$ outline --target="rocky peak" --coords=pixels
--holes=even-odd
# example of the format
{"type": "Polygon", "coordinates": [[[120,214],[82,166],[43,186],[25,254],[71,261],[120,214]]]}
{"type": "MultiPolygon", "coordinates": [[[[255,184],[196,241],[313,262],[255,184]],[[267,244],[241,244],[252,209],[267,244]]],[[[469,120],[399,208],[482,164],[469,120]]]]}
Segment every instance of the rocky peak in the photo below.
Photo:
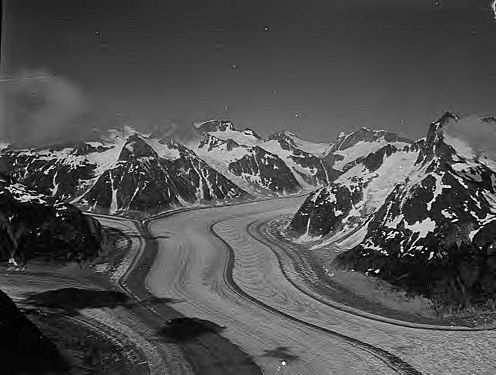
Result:
{"type": "Polygon", "coordinates": [[[223,140],[216,137],[210,134],[205,134],[198,147],[201,149],[203,148],[207,150],[207,151],[211,151],[214,149],[221,147],[225,147],[227,151],[230,151],[240,146],[238,143],[231,139],[223,140]]]}
{"type": "Polygon", "coordinates": [[[295,148],[298,146],[297,145],[294,139],[296,136],[295,134],[287,131],[279,131],[270,135],[268,139],[271,140],[277,140],[283,149],[290,150],[291,148],[295,148]]]}
{"type": "Polygon", "coordinates": [[[431,145],[437,141],[442,133],[442,129],[446,127],[451,123],[460,120],[459,116],[453,113],[449,112],[445,112],[438,120],[430,124],[426,140],[426,145],[431,145]]]}
{"type": "Polygon", "coordinates": [[[256,133],[255,132],[255,131],[250,128],[247,128],[242,132],[246,135],[254,137],[258,139],[263,139],[256,133]]]}
{"type": "Polygon", "coordinates": [[[387,142],[397,142],[414,143],[410,140],[399,136],[395,133],[382,130],[372,130],[366,127],[361,127],[361,128],[349,134],[340,134],[338,137],[336,142],[332,144],[327,152],[327,154],[341,150],[344,150],[354,146],[360,142],[364,142],[368,143],[376,141],[383,139],[387,142]]]}
{"type": "Polygon", "coordinates": [[[227,120],[209,120],[211,121],[202,122],[204,123],[195,124],[195,128],[202,133],[207,133],[219,131],[224,131],[229,130],[233,131],[236,130],[232,122],[227,120]]]}
{"type": "Polygon", "coordinates": [[[104,147],[102,146],[95,147],[88,143],[84,142],[79,142],[73,149],[72,154],[76,156],[84,156],[96,151],[100,151],[104,150],[104,147]]]}
{"type": "Polygon", "coordinates": [[[445,112],[438,120],[430,124],[427,136],[425,142],[420,150],[419,156],[416,163],[425,163],[431,160],[435,155],[444,159],[449,158],[453,151],[450,147],[443,142],[443,131],[448,126],[460,120],[460,116],[450,112],[445,112]]]}
{"type": "Polygon", "coordinates": [[[289,131],[283,130],[279,131],[277,131],[271,134],[268,138],[270,140],[278,140],[283,139],[285,140],[289,138],[290,140],[292,137],[296,137],[297,136],[293,133],[289,131]]]}
{"type": "Polygon", "coordinates": [[[157,154],[150,145],[149,145],[137,134],[133,134],[127,138],[127,140],[119,156],[119,161],[129,161],[134,160],[138,158],[157,158],[157,154]]]}
{"type": "Polygon", "coordinates": [[[492,124],[496,125],[496,116],[489,116],[481,118],[481,121],[488,124],[492,124]]]}

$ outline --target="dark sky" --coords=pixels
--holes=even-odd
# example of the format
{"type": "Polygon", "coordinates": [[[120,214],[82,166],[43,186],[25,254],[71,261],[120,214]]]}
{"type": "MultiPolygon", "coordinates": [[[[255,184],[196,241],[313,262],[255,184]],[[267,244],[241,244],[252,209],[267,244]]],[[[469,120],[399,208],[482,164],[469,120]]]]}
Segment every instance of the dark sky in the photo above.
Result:
{"type": "Polygon", "coordinates": [[[285,128],[315,140],[331,140],[342,130],[349,130],[363,125],[394,130],[413,137],[423,137],[427,124],[447,110],[483,115],[496,113],[496,22],[488,0],[318,0],[314,1],[282,0],[163,0],[159,1],[89,0],[10,0],[5,3],[5,20],[2,50],[3,77],[13,77],[20,72],[49,72],[68,79],[81,90],[104,121],[133,123],[137,128],[166,127],[175,122],[182,129],[194,122],[214,118],[229,118],[241,127],[250,126],[263,135],[285,128]]]}

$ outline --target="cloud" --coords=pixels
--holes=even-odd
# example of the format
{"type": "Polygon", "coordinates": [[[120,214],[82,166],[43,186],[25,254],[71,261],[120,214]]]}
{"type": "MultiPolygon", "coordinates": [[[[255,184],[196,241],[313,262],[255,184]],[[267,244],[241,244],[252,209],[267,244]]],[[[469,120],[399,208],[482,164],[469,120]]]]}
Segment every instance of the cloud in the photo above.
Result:
{"type": "Polygon", "coordinates": [[[496,122],[490,121],[483,121],[479,117],[472,115],[451,123],[444,131],[448,136],[462,141],[466,145],[470,146],[476,154],[481,154],[493,160],[496,160],[496,122]]]}
{"type": "Polygon", "coordinates": [[[196,132],[194,128],[186,119],[181,119],[183,120],[174,121],[167,125],[153,126],[153,135],[160,137],[168,137],[178,141],[188,146],[195,145],[201,138],[200,134],[196,132]]]}
{"type": "Polygon", "coordinates": [[[47,71],[23,72],[0,82],[0,87],[2,98],[2,132],[1,136],[11,143],[21,146],[29,146],[40,145],[63,141],[69,141],[82,138],[93,126],[95,120],[94,112],[91,103],[80,88],[74,83],[62,77],[52,75],[47,71]]]}
{"type": "MultiPolygon", "coordinates": [[[[108,113],[105,109],[97,108],[78,85],[69,79],[51,74],[43,70],[24,72],[5,78],[0,78],[0,144],[7,142],[17,147],[34,147],[83,140],[94,134],[95,129],[102,131],[111,128],[121,128],[123,124],[122,119],[108,113]]],[[[157,121],[155,126],[149,123],[135,124],[131,121],[130,125],[144,132],[151,130],[156,136],[170,137],[184,143],[195,143],[200,138],[186,118],[178,118],[167,126],[157,121]]]]}

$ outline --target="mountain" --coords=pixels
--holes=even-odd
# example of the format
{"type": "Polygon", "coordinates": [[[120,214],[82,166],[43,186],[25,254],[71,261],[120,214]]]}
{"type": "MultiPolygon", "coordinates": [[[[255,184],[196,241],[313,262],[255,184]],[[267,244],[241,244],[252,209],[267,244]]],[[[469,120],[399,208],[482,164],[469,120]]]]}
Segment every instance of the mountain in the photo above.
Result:
{"type": "Polygon", "coordinates": [[[69,370],[69,366],[62,357],[54,344],[46,338],[36,326],[25,316],[20,311],[9,297],[0,290],[0,359],[3,372],[7,374],[64,374],[69,370]]]}
{"type": "Polygon", "coordinates": [[[212,201],[248,197],[246,193],[213,169],[186,147],[171,140],[166,142],[143,138],[138,133],[127,138],[115,163],[101,174],[91,188],[75,201],[81,206],[94,211],[113,213],[143,213],[156,213],[176,207],[185,206],[212,201]]]}
{"type": "Polygon", "coordinates": [[[96,220],[83,214],[79,209],[72,205],[65,203],[57,202],[53,199],[30,189],[7,176],[0,174],[0,261],[9,261],[15,264],[18,261],[25,262],[32,258],[49,259],[64,261],[82,261],[97,257],[100,251],[105,248],[106,240],[105,232],[96,220]]]}
{"type": "Polygon", "coordinates": [[[297,135],[289,131],[283,130],[274,133],[267,138],[270,140],[274,139],[285,143],[308,154],[314,155],[318,157],[322,156],[329,147],[329,143],[310,142],[301,138],[297,135]]]}
{"type": "Polygon", "coordinates": [[[421,142],[414,143],[390,133],[382,131],[373,131],[364,128],[347,136],[338,136],[338,141],[329,148],[325,157],[329,159],[339,160],[338,166],[344,171],[329,184],[313,192],[296,213],[290,225],[290,229],[299,236],[304,235],[301,240],[333,234],[348,233],[359,229],[369,215],[382,205],[397,183],[401,182],[411,172],[418,156],[418,152],[421,142]],[[344,154],[343,150],[352,152],[344,154]],[[339,159],[346,154],[346,158],[339,159]]]}
{"type": "Polygon", "coordinates": [[[324,160],[321,157],[322,144],[318,143],[313,144],[310,142],[302,140],[292,133],[286,132],[278,132],[273,134],[265,141],[261,147],[279,156],[288,165],[299,182],[301,186],[312,189],[327,184],[335,179],[340,173],[335,170],[324,160]]]}
{"type": "MultiPolygon", "coordinates": [[[[339,245],[345,250],[337,256],[334,262],[337,266],[372,274],[412,293],[424,295],[442,305],[463,307],[491,302],[496,293],[496,163],[473,148],[462,139],[451,136],[465,121],[453,113],[447,113],[431,124],[426,138],[403,149],[384,152],[382,165],[375,171],[388,188],[369,191],[373,196],[380,197],[372,210],[363,212],[355,226],[349,225],[348,215],[355,210],[364,190],[359,187],[357,192],[339,180],[319,193],[310,197],[293,220],[292,226],[300,231],[306,217],[318,215],[320,208],[311,201],[326,201],[327,211],[319,216],[319,223],[310,225],[309,234],[320,235],[328,233],[329,242],[339,245]],[[393,165],[389,172],[381,171],[386,163],[393,165]]],[[[368,172],[356,169],[361,162],[348,169],[346,173],[355,174],[355,181],[362,182],[368,172]]],[[[490,118],[481,119],[477,126],[495,126],[490,118]]],[[[472,132],[482,131],[476,127],[471,127],[472,132]]],[[[346,181],[354,181],[352,176],[346,181]]]]}
{"type": "Polygon", "coordinates": [[[237,130],[230,121],[215,120],[195,125],[197,129],[204,137],[195,150],[200,157],[240,186],[254,194],[276,194],[281,195],[295,193],[305,188],[310,189],[326,184],[337,176],[337,172],[318,156],[329,146],[318,143],[314,143],[303,140],[289,132],[279,132],[272,135],[267,139],[263,139],[251,129],[237,130]]]}
{"type": "Polygon", "coordinates": [[[203,138],[193,149],[171,139],[157,134],[142,134],[129,127],[103,132],[95,132],[89,140],[29,149],[17,149],[6,144],[0,150],[0,170],[6,173],[25,185],[34,187],[43,194],[74,204],[87,211],[140,217],[182,207],[201,204],[213,204],[226,201],[250,199],[254,196],[276,196],[296,193],[325,185],[336,178],[340,174],[320,157],[328,145],[306,141],[289,132],[277,132],[265,140],[250,129],[237,130],[230,121],[214,120],[194,125],[203,138]]]}
{"type": "Polygon", "coordinates": [[[370,154],[379,150],[385,146],[390,145],[400,149],[413,143],[411,140],[401,137],[394,133],[381,130],[373,130],[363,127],[349,134],[340,134],[335,143],[330,145],[323,155],[325,161],[326,161],[336,169],[342,171],[353,162],[370,154]]]}
{"type": "Polygon", "coordinates": [[[235,141],[231,138],[221,139],[209,134],[205,134],[196,151],[198,155],[213,167],[245,190],[257,195],[262,194],[288,194],[297,192],[302,189],[295,177],[284,162],[276,155],[268,152],[259,146],[251,146],[240,144],[235,141]]]}
{"type": "Polygon", "coordinates": [[[45,194],[74,203],[83,208],[92,212],[119,214],[123,213],[139,215],[161,212],[175,207],[185,206],[214,201],[248,198],[248,194],[203,161],[193,151],[182,145],[169,139],[159,139],[146,135],[140,134],[129,128],[122,131],[113,131],[92,141],[60,145],[33,150],[15,150],[7,149],[0,153],[0,160],[10,174],[27,185],[36,187],[45,194]]]}
{"type": "Polygon", "coordinates": [[[219,139],[225,140],[229,139],[239,144],[248,145],[254,145],[263,139],[251,129],[247,128],[243,131],[236,130],[233,123],[227,120],[213,120],[200,123],[193,125],[200,134],[208,134],[219,139]]]}

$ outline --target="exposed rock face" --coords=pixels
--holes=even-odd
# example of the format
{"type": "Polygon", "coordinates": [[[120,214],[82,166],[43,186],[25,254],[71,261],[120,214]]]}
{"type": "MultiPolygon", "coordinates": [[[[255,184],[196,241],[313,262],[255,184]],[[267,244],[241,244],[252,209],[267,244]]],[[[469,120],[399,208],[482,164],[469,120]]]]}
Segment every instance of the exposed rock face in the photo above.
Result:
{"type": "Polygon", "coordinates": [[[78,205],[82,209],[99,213],[138,216],[150,215],[179,207],[232,200],[250,199],[254,195],[272,196],[296,193],[301,190],[323,186],[333,180],[340,174],[320,157],[327,145],[305,141],[290,132],[279,132],[264,140],[251,129],[237,130],[230,121],[213,120],[195,126],[204,138],[194,150],[167,138],[141,134],[127,127],[120,131],[113,130],[104,133],[94,134],[91,141],[69,143],[36,149],[16,150],[4,144],[0,149],[0,169],[22,183],[32,187],[46,195],[78,205]]]}
{"type": "Polygon", "coordinates": [[[418,156],[417,146],[413,145],[399,149],[390,143],[378,150],[367,155],[354,160],[344,167],[345,172],[328,185],[312,193],[297,212],[290,224],[290,228],[296,235],[306,235],[310,237],[319,237],[331,234],[347,233],[362,226],[369,216],[379,208],[384,202],[389,193],[393,190],[396,184],[402,182],[411,171],[418,156]]]}
{"type": "MultiPolygon", "coordinates": [[[[330,184],[311,194],[295,215],[289,227],[302,241],[310,240],[342,247],[344,251],[335,260],[335,265],[380,277],[410,292],[428,297],[443,306],[461,307],[493,300],[496,296],[496,162],[451,134],[465,120],[452,113],[447,113],[429,127],[427,137],[411,144],[397,145],[398,138],[387,136],[394,141],[364,156],[356,157],[356,153],[340,166],[343,174],[330,184]]],[[[342,136],[340,146],[333,146],[334,153],[362,138],[342,136]]],[[[492,126],[496,123],[490,116],[480,120],[481,126],[492,126]]],[[[361,131],[368,136],[372,133],[361,131]]]]}
{"type": "Polygon", "coordinates": [[[92,218],[82,214],[80,210],[69,204],[57,202],[51,198],[31,190],[4,175],[0,175],[0,260],[5,261],[10,259],[20,261],[26,261],[33,258],[53,259],[63,261],[81,261],[95,258],[106,244],[105,234],[99,223],[92,218]]]}
{"type": "Polygon", "coordinates": [[[321,157],[330,146],[328,142],[312,142],[304,140],[297,135],[289,131],[279,131],[270,135],[267,140],[275,140],[284,142],[288,144],[293,148],[300,150],[318,157],[321,157]]]}
{"type": "Polygon", "coordinates": [[[281,194],[287,194],[294,193],[300,190],[301,188],[291,171],[277,155],[272,154],[257,146],[255,146],[248,151],[247,154],[238,160],[231,162],[228,167],[231,172],[235,175],[243,178],[252,183],[255,183],[272,191],[281,194]]]}
{"type": "Polygon", "coordinates": [[[387,145],[395,146],[396,148],[400,149],[413,143],[411,140],[398,136],[397,134],[381,130],[373,130],[363,127],[358,130],[349,134],[343,134],[339,136],[334,144],[330,145],[324,154],[324,160],[338,170],[343,170],[353,162],[360,158],[363,158],[387,145]]]}
{"type": "Polygon", "coordinates": [[[186,147],[170,140],[162,140],[141,135],[129,129],[125,132],[113,132],[108,137],[93,141],[34,150],[3,150],[0,157],[8,172],[22,182],[30,186],[34,186],[45,194],[74,203],[87,210],[102,213],[143,215],[160,212],[171,208],[213,201],[247,198],[248,194],[207,164],[186,147]]]}
{"type": "Polygon", "coordinates": [[[4,293],[0,290],[0,359],[3,373],[8,374],[49,374],[60,374],[67,373],[69,366],[62,358],[54,344],[47,339],[36,326],[23,315],[17,308],[13,301],[4,293]]]}
{"type": "Polygon", "coordinates": [[[290,194],[305,188],[315,188],[326,184],[334,179],[339,173],[318,156],[329,146],[324,144],[305,141],[290,132],[278,132],[272,135],[267,140],[262,138],[249,129],[242,131],[236,130],[232,123],[227,121],[210,121],[203,124],[198,124],[197,129],[204,135],[196,151],[206,161],[242,187],[257,194],[262,193],[290,194]]]}
{"type": "Polygon", "coordinates": [[[291,228],[301,234],[305,234],[309,236],[322,236],[327,234],[332,231],[337,231],[341,229],[343,224],[343,219],[351,212],[354,202],[357,202],[362,196],[361,188],[352,190],[344,186],[337,184],[332,184],[327,187],[321,188],[309,196],[294,217],[291,223],[291,228]]]}
{"type": "MultiPolygon", "coordinates": [[[[44,194],[65,200],[70,200],[80,194],[93,176],[94,167],[90,163],[86,162],[84,156],[98,150],[88,144],[79,143],[55,147],[51,147],[40,150],[6,150],[1,153],[0,157],[4,170],[26,185],[36,187],[36,189],[44,194]]],[[[99,151],[103,150],[100,146],[99,151]]]]}
{"type": "Polygon", "coordinates": [[[266,149],[280,156],[291,169],[296,178],[300,180],[300,184],[304,186],[309,186],[316,187],[326,185],[338,177],[340,173],[334,169],[325,161],[321,157],[309,152],[302,150],[305,148],[310,151],[317,152],[322,148],[321,144],[311,144],[308,142],[304,143],[293,134],[286,132],[281,132],[271,135],[269,138],[262,146],[266,149]]]}
{"type": "Polygon", "coordinates": [[[80,201],[112,213],[119,212],[136,212],[157,213],[175,207],[183,206],[208,201],[243,197],[247,194],[196,156],[192,151],[181,145],[171,141],[167,142],[167,147],[177,153],[174,158],[161,158],[153,148],[141,138],[136,135],[129,138],[123,148],[116,166],[103,174],[95,185],[95,189],[91,188],[80,201]]]}
{"type": "Polygon", "coordinates": [[[324,159],[331,172],[332,177],[329,184],[312,193],[296,213],[289,227],[292,232],[297,235],[305,235],[311,238],[324,236],[330,234],[346,233],[358,229],[367,219],[370,214],[379,208],[396,184],[401,182],[412,169],[418,154],[419,144],[385,131],[379,131],[362,128],[348,135],[340,135],[337,140],[324,154],[324,159]]]}
{"type": "Polygon", "coordinates": [[[195,125],[196,129],[202,133],[207,133],[219,131],[234,130],[234,126],[233,126],[232,122],[225,120],[210,120],[212,121],[208,121],[195,125]]]}
{"type": "Polygon", "coordinates": [[[470,155],[465,148],[462,154],[453,140],[443,130],[447,125],[456,126],[457,116],[448,113],[438,121],[431,124],[424,147],[420,151],[414,170],[403,183],[397,185],[380,208],[372,217],[364,239],[359,245],[338,257],[337,264],[365,272],[372,272],[381,277],[414,292],[439,299],[449,304],[464,305],[484,302],[490,297],[494,298],[496,290],[496,174],[487,160],[481,160],[476,154],[470,155]]]}

